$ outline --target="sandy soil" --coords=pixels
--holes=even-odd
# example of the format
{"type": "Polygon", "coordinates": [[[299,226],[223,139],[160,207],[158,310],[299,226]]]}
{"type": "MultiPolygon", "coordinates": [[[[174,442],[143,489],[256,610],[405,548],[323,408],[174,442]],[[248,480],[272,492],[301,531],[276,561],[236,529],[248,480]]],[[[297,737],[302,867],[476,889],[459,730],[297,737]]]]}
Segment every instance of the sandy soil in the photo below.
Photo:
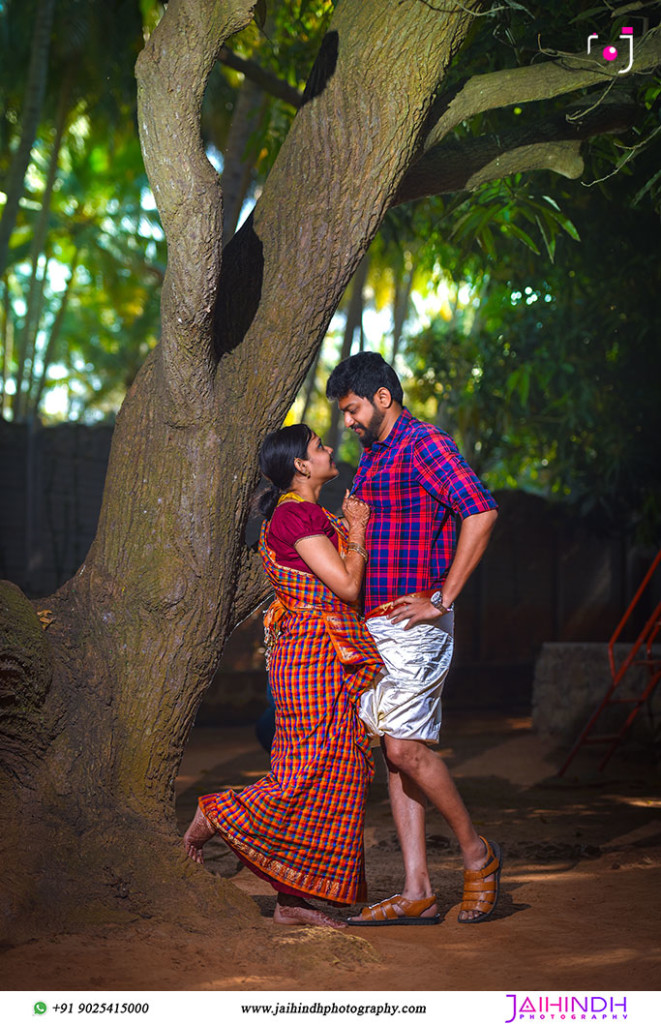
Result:
{"type": "MultiPolygon", "coordinates": [[[[442,750],[481,831],[501,844],[506,857],[499,908],[491,921],[468,927],[456,922],[461,883],[459,853],[438,813],[430,813],[428,827],[430,861],[443,920],[439,927],[358,929],[343,932],[272,926],[274,891],[239,863],[219,839],[207,845],[207,868],[231,881],[251,897],[259,913],[231,946],[201,934],[148,922],[95,928],[82,934],[39,939],[0,955],[0,976],[5,990],[294,990],[298,991],[585,990],[656,990],[661,988],[661,946],[657,912],[661,890],[661,778],[652,747],[631,742],[619,750],[603,774],[596,771],[599,756],[593,747],[576,759],[565,779],[556,775],[563,756],[532,734],[528,718],[472,717],[454,715],[444,726],[442,750]]],[[[195,730],[178,782],[177,812],[183,832],[200,793],[252,782],[267,770],[268,761],[249,729],[195,730]]],[[[369,800],[366,835],[370,903],[398,891],[401,880],[401,861],[387,799],[384,771],[380,766],[369,800]]]]}

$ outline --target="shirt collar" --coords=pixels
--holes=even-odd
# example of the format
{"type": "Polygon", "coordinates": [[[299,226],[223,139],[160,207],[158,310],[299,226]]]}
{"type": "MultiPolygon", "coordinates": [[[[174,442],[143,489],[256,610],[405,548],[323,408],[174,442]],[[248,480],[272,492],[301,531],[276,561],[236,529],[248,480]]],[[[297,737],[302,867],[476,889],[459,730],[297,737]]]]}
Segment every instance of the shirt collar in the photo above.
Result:
{"type": "Polygon", "coordinates": [[[410,412],[404,406],[400,414],[387,437],[381,442],[374,442],[371,450],[378,450],[385,449],[397,444],[408,427],[413,418],[410,412]]]}

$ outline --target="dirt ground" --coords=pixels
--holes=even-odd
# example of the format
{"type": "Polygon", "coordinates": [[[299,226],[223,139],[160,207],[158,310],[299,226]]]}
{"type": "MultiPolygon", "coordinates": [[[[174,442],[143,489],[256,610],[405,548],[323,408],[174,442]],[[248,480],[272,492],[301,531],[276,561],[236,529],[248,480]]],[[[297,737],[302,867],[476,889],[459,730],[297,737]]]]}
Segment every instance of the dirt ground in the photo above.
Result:
{"type": "MultiPolygon", "coordinates": [[[[661,771],[653,744],[632,741],[622,746],[603,773],[596,771],[600,755],[593,746],[575,760],[565,778],[556,776],[564,754],[533,735],[527,717],[470,716],[454,712],[444,723],[442,751],[481,832],[501,843],[505,855],[500,904],[492,920],[474,927],[457,924],[461,862],[440,816],[432,811],[428,821],[428,848],[443,921],[438,927],[333,930],[276,927],[268,920],[274,908],[274,891],[240,864],[219,838],[207,845],[207,868],[229,880],[249,896],[257,908],[255,922],[230,949],[200,934],[148,922],[98,928],[83,934],[44,938],[4,952],[0,958],[1,987],[8,990],[292,990],[296,991],[661,990],[661,934],[658,921],[661,892],[661,771]],[[265,949],[264,927],[275,942],[265,949]]],[[[177,811],[182,833],[193,812],[198,794],[231,785],[248,785],[268,769],[268,760],[249,728],[194,730],[177,785],[177,811]]],[[[401,861],[388,803],[383,768],[379,765],[367,811],[366,850],[370,903],[396,892],[401,884],[401,861]]]]}

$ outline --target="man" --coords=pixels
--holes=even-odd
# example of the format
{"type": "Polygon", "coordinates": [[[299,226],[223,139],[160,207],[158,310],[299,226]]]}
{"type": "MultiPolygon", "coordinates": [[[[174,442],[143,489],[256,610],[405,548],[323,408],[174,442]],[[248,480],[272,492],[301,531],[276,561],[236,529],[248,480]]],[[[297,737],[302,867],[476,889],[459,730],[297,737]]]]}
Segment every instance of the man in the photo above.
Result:
{"type": "Polygon", "coordinates": [[[436,924],[440,919],[427,868],[425,833],[425,808],[427,799],[441,812],[458,840],[464,863],[464,896],[458,921],[475,924],[491,915],[498,896],[501,856],[499,847],[478,835],[444,761],[427,746],[438,741],[441,717],[440,696],[453,653],[453,603],[483,555],[497,515],[496,503],[445,433],[412,417],[402,404],[404,392],[395,371],[376,353],[364,352],[340,362],[327,381],[327,398],[337,400],[347,428],[354,429],[364,447],[352,491],[370,505],[372,511],[367,534],[368,561],[365,582],[365,617],[385,665],[384,677],[362,698],[361,715],[371,731],[381,736],[388,770],[390,800],[404,860],[405,882],[402,893],[364,910],[349,922],[357,925],[436,924]]]}

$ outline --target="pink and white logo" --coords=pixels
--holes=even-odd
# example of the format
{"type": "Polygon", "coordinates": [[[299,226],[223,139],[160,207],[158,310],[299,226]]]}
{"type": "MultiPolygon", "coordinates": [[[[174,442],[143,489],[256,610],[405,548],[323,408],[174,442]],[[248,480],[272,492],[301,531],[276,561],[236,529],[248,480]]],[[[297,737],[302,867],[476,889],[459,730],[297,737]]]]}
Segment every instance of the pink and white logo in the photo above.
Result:
{"type": "Polygon", "coordinates": [[[585,1021],[625,1021],[629,1019],[627,996],[623,994],[618,996],[593,994],[551,995],[506,993],[506,998],[513,1001],[507,1010],[512,1014],[504,1020],[504,1024],[515,1024],[520,1021],[551,1022],[568,1020],[585,1021]]]}
{"type": "MultiPolygon", "coordinates": [[[[625,74],[631,69],[633,62],[633,27],[623,27],[620,34],[619,39],[627,41],[629,50],[629,64],[624,68],[618,70],[618,74],[625,74]]],[[[612,44],[608,44],[602,51],[602,56],[605,61],[611,62],[617,59],[618,55],[618,49],[612,44]]],[[[587,53],[591,55],[591,49],[593,40],[599,40],[598,33],[592,33],[587,40],[587,53]]]]}

